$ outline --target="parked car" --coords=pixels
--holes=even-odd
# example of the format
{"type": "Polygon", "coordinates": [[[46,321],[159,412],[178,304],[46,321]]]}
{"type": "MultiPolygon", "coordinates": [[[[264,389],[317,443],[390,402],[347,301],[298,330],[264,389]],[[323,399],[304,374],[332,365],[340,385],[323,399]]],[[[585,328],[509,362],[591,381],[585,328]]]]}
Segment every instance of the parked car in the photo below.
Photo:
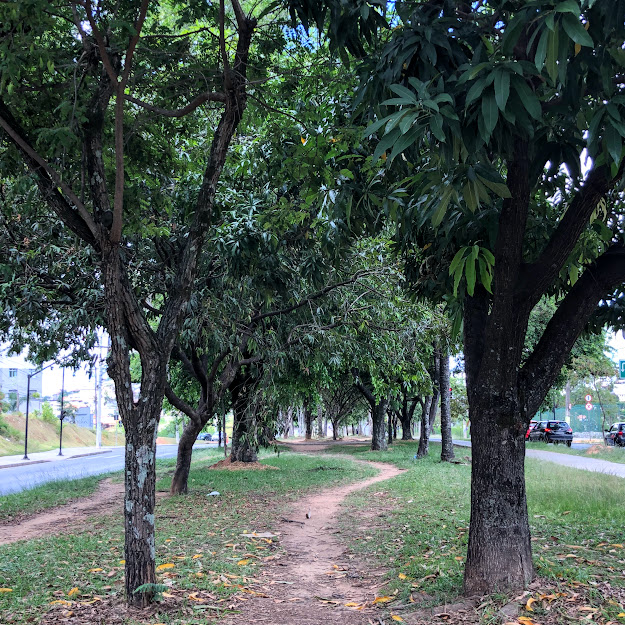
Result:
{"type": "Polygon", "coordinates": [[[197,440],[211,441],[211,434],[209,433],[203,432],[198,435],[197,440]]]}
{"type": "Polygon", "coordinates": [[[529,440],[534,441],[540,441],[557,444],[564,443],[570,447],[573,439],[573,432],[570,425],[564,421],[540,421],[529,434],[529,440]]]}
{"type": "Polygon", "coordinates": [[[612,446],[616,446],[625,447],[625,423],[614,423],[610,428],[605,434],[605,441],[607,445],[612,446]]]}
{"type": "Polygon", "coordinates": [[[528,440],[530,436],[530,434],[535,428],[538,423],[537,421],[531,420],[526,433],[525,439],[528,440]]]}
{"type": "MultiPolygon", "coordinates": [[[[219,442],[219,433],[217,432],[215,432],[212,436],[211,440],[214,442],[219,442]]],[[[227,443],[227,435],[225,435],[222,433],[222,443],[225,436],[226,440],[225,442],[227,443]]]]}

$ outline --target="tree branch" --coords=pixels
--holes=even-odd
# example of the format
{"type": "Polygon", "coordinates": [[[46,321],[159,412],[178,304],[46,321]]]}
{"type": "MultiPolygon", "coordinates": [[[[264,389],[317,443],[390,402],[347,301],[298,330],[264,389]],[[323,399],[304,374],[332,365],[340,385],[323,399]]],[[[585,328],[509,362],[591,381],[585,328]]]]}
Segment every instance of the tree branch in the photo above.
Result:
{"type": "Polygon", "coordinates": [[[583,330],[587,322],[601,300],[616,287],[625,283],[625,245],[620,243],[611,246],[591,265],[584,272],[562,301],[548,325],[530,357],[522,368],[520,381],[521,395],[525,397],[525,402],[528,418],[537,411],[557,376],[577,339],[583,330]]]}
{"type": "Polygon", "coordinates": [[[97,246],[97,227],[92,217],[84,205],[71,189],[42,157],[31,146],[24,133],[13,116],[2,101],[0,101],[0,125],[14,144],[23,155],[30,170],[37,175],[39,186],[44,197],[50,201],[55,211],[64,222],[79,236],[89,244],[97,246]],[[75,212],[68,201],[76,207],[75,212]],[[58,192],[60,188],[65,196],[58,192]]]}
{"type": "Polygon", "coordinates": [[[611,178],[609,170],[603,166],[593,168],[589,173],[585,183],[581,190],[576,194],[549,241],[536,262],[525,266],[522,271],[518,299],[527,302],[531,309],[554,280],[577,243],[582,232],[587,225],[592,214],[600,200],[615,186],[622,176],[625,170],[625,159],[616,177],[611,178]]]}
{"type": "Polygon", "coordinates": [[[175,118],[183,117],[192,112],[201,105],[206,102],[214,101],[224,103],[226,102],[226,94],[219,92],[212,93],[206,92],[199,95],[187,105],[181,108],[172,110],[165,109],[151,105],[136,98],[129,95],[124,95],[124,99],[137,105],[145,109],[163,116],[175,118]]]}
{"type": "Polygon", "coordinates": [[[169,383],[165,384],[165,395],[171,405],[186,415],[195,423],[199,425],[200,424],[200,420],[196,411],[188,404],[174,393],[169,383]]]}

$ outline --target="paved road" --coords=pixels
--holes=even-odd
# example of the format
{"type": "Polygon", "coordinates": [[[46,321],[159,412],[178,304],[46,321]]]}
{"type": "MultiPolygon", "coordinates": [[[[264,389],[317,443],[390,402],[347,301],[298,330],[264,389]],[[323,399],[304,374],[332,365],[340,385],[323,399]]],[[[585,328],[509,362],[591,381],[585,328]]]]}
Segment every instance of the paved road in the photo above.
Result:
{"type": "MultiPolygon", "coordinates": [[[[124,448],[117,447],[108,452],[90,456],[61,459],[53,461],[14,467],[0,468],[0,496],[29,489],[48,481],[74,479],[121,470],[124,466],[124,448]]],[[[157,445],[157,458],[174,458],[177,453],[177,445],[157,445]]],[[[209,446],[200,442],[197,447],[204,447],[209,446]]]]}

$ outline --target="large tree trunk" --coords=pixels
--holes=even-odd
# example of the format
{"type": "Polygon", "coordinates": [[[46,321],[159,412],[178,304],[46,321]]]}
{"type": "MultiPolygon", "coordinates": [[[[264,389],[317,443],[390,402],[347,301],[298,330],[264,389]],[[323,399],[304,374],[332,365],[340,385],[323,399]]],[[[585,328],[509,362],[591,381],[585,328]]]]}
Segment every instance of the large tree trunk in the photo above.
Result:
{"type": "Polygon", "coordinates": [[[233,434],[231,444],[231,461],[251,463],[258,460],[258,449],[255,412],[254,407],[250,405],[250,391],[253,380],[249,374],[238,372],[231,386],[232,408],[234,417],[233,434]]]}
{"type": "Polygon", "coordinates": [[[317,432],[318,438],[322,439],[324,434],[323,429],[323,407],[321,403],[319,403],[317,410],[317,432]]]}
{"type": "Polygon", "coordinates": [[[184,494],[188,492],[188,480],[192,456],[193,446],[203,426],[202,422],[197,422],[188,418],[178,445],[177,461],[170,489],[171,495],[180,494],[184,494]]]}
{"type": "Polygon", "coordinates": [[[387,446],[385,434],[385,417],[388,404],[388,399],[382,399],[372,407],[372,419],[373,423],[372,430],[372,435],[371,450],[386,450],[387,446]]]}
{"type": "Polygon", "coordinates": [[[413,440],[412,431],[412,422],[416,400],[411,400],[412,403],[410,404],[406,393],[404,391],[402,401],[402,405],[400,415],[400,419],[402,431],[402,440],[413,440]]]}
{"type": "Polygon", "coordinates": [[[453,442],[451,428],[450,376],[449,361],[449,356],[446,349],[442,349],[440,361],[440,384],[439,384],[441,396],[441,438],[442,442],[441,451],[441,461],[451,461],[454,457],[453,442]]]}
{"type": "Polygon", "coordinates": [[[303,410],[304,414],[305,428],[305,440],[312,440],[313,422],[312,412],[310,409],[308,402],[305,402],[303,410]]]}
{"type": "Polygon", "coordinates": [[[427,396],[421,403],[421,409],[422,409],[420,430],[419,443],[417,454],[417,458],[422,458],[428,455],[429,451],[430,425],[429,426],[430,407],[432,403],[432,396],[427,396]]]}
{"type": "Polygon", "coordinates": [[[154,595],[153,591],[143,592],[135,592],[138,587],[156,582],[155,563],[155,526],[154,521],[155,499],[155,486],[156,428],[159,417],[142,419],[146,428],[126,429],[124,518],[125,536],[125,589],[128,603],[137,607],[146,607],[152,600],[154,595]]]}
{"type": "Polygon", "coordinates": [[[526,586],[534,576],[527,509],[524,472],[525,442],[525,428],[512,425],[501,425],[501,412],[496,408],[490,408],[485,402],[472,405],[470,409],[472,450],[471,517],[467,558],[465,569],[464,587],[466,594],[483,593],[526,586]]]}

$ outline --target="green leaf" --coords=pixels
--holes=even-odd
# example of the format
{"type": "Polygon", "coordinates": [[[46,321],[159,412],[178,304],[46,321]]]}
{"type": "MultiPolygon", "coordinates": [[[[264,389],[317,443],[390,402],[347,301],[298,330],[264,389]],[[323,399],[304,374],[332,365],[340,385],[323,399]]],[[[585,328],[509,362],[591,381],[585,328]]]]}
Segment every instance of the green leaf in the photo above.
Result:
{"type": "Polygon", "coordinates": [[[374,152],[373,157],[373,162],[376,162],[382,155],[388,149],[393,145],[399,136],[400,132],[398,128],[394,128],[390,133],[385,135],[379,142],[374,152]]]}
{"type": "Polygon", "coordinates": [[[480,273],[480,280],[482,284],[487,291],[492,294],[491,285],[492,281],[492,277],[484,260],[480,257],[478,260],[478,264],[480,273]]]}
{"type": "Polygon", "coordinates": [[[442,221],[445,214],[451,198],[451,189],[452,188],[448,187],[443,194],[439,203],[432,217],[432,224],[434,227],[438,227],[442,221]]]}
{"type": "Polygon", "coordinates": [[[467,248],[462,246],[457,252],[452,260],[450,264],[449,271],[449,275],[452,275],[460,265],[460,264],[464,257],[465,252],[467,248]]]}
{"type": "Polygon", "coordinates": [[[491,251],[486,248],[481,247],[483,248],[480,248],[482,256],[484,257],[486,261],[491,267],[495,265],[495,258],[491,251]]]}
{"type": "Polygon", "coordinates": [[[536,50],[535,61],[535,65],[539,72],[541,71],[544,65],[545,60],[547,52],[547,43],[550,32],[547,28],[544,28],[538,43],[536,50]]]}
{"type": "Polygon", "coordinates": [[[579,17],[581,13],[580,6],[576,0],[565,0],[555,6],[555,12],[564,13],[571,13],[579,17]]]}
{"type": "Polygon", "coordinates": [[[555,83],[557,77],[558,69],[557,61],[558,59],[558,51],[559,29],[556,28],[549,33],[547,44],[547,50],[545,62],[547,72],[553,83],[555,83]]]}
{"type": "Polygon", "coordinates": [[[607,124],[605,131],[605,136],[606,146],[609,153],[613,160],[617,165],[620,164],[622,152],[622,138],[618,131],[612,124],[607,124]]]}
{"type": "Polygon", "coordinates": [[[404,134],[398,138],[397,142],[394,144],[393,149],[389,157],[389,163],[398,155],[413,144],[418,137],[421,131],[421,128],[412,128],[408,133],[404,134]]]}
{"type": "Polygon", "coordinates": [[[500,111],[504,111],[508,100],[510,89],[510,73],[500,69],[495,74],[494,86],[496,103],[500,111]]]}
{"type": "Polygon", "coordinates": [[[594,46],[594,42],[578,18],[571,14],[569,13],[562,16],[562,25],[564,30],[571,40],[580,45],[593,48],[594,46]]]}
{"type": "Polygon", "coordinates": [[[498,115],[498,107],[493,94],[490,94],[482,99],[482,114],[485,126],[490,137],[497,123],[498,115]]]}
{"type": "Polygon", "coordinates": [[[417,104],[416,94],[405,86],[398,84],[394,84],[389,87],[394,93],[402,98],[407,99],[408,103],[417,104]]]}
{"type": "Polygon", "coordinates": [[[476,282],[476,274],[475,259],[472,253],[468,258],[465,264],[465,272],[467,283],[467,292],[469,296],[473,296],[476,282]]]}
{"type": "Polygon", "coordinates": [[[480,78],[473,83],[467,94],[465,101],[465,109],[478,98],[482,93],[484,89],[486,82],[484,78],[480,78]]]}
{"type": "Polygon", "coordinates": [[[458,287],[463,274],[463,271],[466,259],[463,258],[461,264],[455,272],[454,277],[453,292],[454,296],[457,296],[458,287]]]}
{"type": "Polygon", "coordinates": [[[479,180],[488,188],[500,197],[506,199],[511,197],[511,194],[506,184],[502,183],[493,182],[483,177],[478,175],[479,180]]]}
{"type": "Polygon", "coordinates": [[[530,116],[537,120],[542,119],[542,111],[540,103],[537,97],[527,84],[523,78],[515,76],[513,82],[513,86],[519,97],[525,109],[530,116]]]}
{"type": "Polygon", "coordinates": [[[442,122],[443,120],[441,114],[437,114],[430,117],[430,128],[433,135],[441,142],[445,142],[445,135],[442,126],[442,122]]]}
{"type": "Polygon", "coordinates": [[[469,181],[463,186],[463,195],[465,202],[467,206],[471,212],[475,212],[479,206],[478,202],[477,193],[473,182],[469,181]]]}

